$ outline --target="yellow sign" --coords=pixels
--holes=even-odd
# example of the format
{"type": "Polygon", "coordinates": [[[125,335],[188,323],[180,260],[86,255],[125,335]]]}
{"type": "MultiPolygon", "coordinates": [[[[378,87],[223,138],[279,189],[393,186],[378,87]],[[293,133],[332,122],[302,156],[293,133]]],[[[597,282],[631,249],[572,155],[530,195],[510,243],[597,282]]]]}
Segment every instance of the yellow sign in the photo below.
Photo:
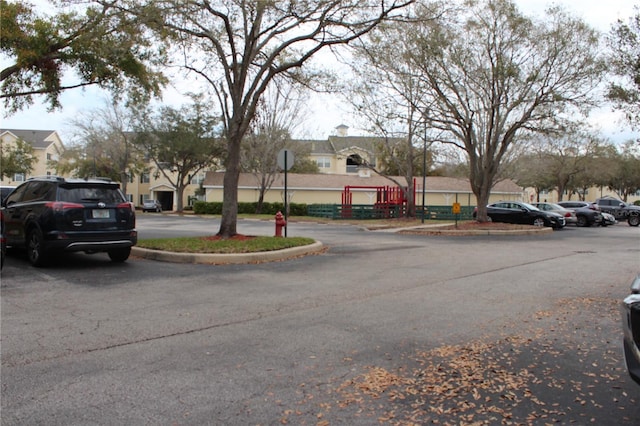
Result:
{"type": "Polygon", "coordinates": [[[453,215],[454,214],[460,214],[461,212],[461,204],[456,202],[457,203],[453,203],[452,208],[453,215]]]}

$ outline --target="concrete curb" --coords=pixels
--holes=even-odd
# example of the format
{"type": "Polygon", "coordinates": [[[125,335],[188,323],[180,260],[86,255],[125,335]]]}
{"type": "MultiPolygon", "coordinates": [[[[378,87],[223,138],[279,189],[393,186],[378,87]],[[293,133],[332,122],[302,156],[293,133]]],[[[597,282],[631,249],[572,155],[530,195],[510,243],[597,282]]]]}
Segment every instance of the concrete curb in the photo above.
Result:
{"type": "Polygon", "coordinates": [[[509,235],[536,235],[553,233],[554,229],[550,227],[544,227],[533,229],[511,230],[457,230],[451,229],[447,230],[433,229],[428,229],[424,227],[419,228],[415,228],[398,230],[397,232],[403,234],[412,234],[417,235],[421,234],[451,236],[475,236],[494,235],[498,236],[509,235]]]}
{"type": "Polygon", "coordinates": [[[323,251],[324,247],[320,240],[309,245],[265,252],[229,254],[182,253],[153,250],[133,246],[131,254],[135,256],[152,260],[176,263],[211,264],[234,264],[257,263],[283,260],[316,253],[323,251]]]}

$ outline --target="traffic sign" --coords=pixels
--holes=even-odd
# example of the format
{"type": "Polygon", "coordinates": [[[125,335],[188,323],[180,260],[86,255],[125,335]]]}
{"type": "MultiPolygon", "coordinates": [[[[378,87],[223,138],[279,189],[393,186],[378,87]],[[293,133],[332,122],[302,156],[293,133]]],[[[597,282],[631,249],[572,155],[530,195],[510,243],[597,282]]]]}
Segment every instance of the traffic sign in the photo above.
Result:
{"type": "Polygon", "coordinates": [[[292,151],[287,149],[283,149],[278,152],[277,158],[277,164],[280,169],[287,171],[291,169],[294,163],[294,155],[292,151]]]}

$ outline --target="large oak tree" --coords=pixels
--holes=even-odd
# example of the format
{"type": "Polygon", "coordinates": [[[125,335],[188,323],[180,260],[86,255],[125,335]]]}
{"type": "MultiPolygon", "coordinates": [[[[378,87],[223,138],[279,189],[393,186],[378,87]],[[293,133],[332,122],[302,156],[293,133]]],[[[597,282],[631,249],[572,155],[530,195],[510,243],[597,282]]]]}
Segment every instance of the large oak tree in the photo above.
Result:
{"type": "Polygon", "coordinates": [[[326,0],[288,0],[278,1],[256,0],[160,0],[117,2],[122,7],[139,17],[146,19],[149,26],[160,34],[171,33],[174,37],[174,47],[179,48],[183,66],[206,82],[217,97],[222,114],[227,147],[225,168],[222,218],[218,234],[224,238],[237,234],[237,208],[241,145],[250,125],[262,95],[275,77],[302,78],[301,68],[322,50],[348,43],[371,31],[384,21],[396,18],[414,0],[350,0],[346,1],[326,0]]]}
{"type": "Polygon", "coordinates": [[[423,100],[432,126],[444,132],[448,142],[467,152],[470,168],[470,183],[477,200],[479,221],[487,221],[486,207],[492,187],[499,178],[503,161],[527,132],[546,132],[560,129],[565,121],[593,106],[592,94],[601,78],[603,66],[598,53],[598,33],[579,19],[570,16],[559,8],[549,9],[542,21],[524,17],[511,0],[465,1],[465,7],[457,11],[455,16],[447,12],[435,21],[424,21],[423,25],[410,28],[415,36],[411,59],[420,72],[429,90],[423,100]]]}

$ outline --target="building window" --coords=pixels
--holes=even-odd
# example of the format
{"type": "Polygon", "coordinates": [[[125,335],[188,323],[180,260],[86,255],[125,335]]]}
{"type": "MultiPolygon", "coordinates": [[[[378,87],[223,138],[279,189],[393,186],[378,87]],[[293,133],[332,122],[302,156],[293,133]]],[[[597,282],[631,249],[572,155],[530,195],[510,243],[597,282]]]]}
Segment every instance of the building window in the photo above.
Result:
{"type": "Polygon", "coordinates": [[[52,156],[51,153],[47,153],[46,156],[47,160],[52,160],[52,156]]]}
{"type": "Polygon", "coordinates": [[[25,180],[25,174],[23,173],[15,173],[13,179],[13,181],[18,182],[24,182],[25,180]]]}
{"type": "Polygon", "coordinates": [[[205,176],[202,174],[198,174],[194,176],[191,179],[190,183],[196,185],[200,185],[204,180],[205,176]]]}
{"type": "Polygon", "coordinates": [[[357,154],[353,154],[348,157],[346,162],[347,164],[347,173],[355,173],[357,172],[359,167],[362,163],[362,158],[357,154]]]}
{"type": "Polygon", "coordinates": [[[317,166],[320,168],[331,168],[331,159],[327,157],[321,157],[316,159],[317,166]]]}
{"type": "Polygon", "coordinates": [[[150,183],[150,176],[148,172],[143,172],[140,177],[140,183],[150,183]]]}

